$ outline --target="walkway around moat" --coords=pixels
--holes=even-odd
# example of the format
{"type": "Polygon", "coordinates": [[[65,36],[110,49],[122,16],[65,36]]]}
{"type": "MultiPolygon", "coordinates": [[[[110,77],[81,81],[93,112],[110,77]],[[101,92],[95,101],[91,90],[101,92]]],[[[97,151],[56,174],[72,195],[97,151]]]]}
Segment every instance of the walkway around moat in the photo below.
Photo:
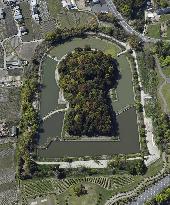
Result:
{"type": "MultiPolygon", "coordinates": [[[[148,166],[160,158],[160,152],[157,147],[154,141],[153,130],[152,123],[151,119],[146,117],[145,110],[145,108],[144,110],[144,121],[146,128],[146,136],[147,144],[149,152],[149,155],[145,161],[146,165],[148,166]]],[[[150,97],[147,93],[146,95],[142,89],[142,86],[140,76],[138,64],[137,59],[136,53],[133,49],[132,57],[133,56],[138,74],[138,76],[139,84],[141,88],[141,104],[143,105],[143,109],[145,106],[145,99],[150,97]]],[[[91,32],[87,32],[88,35],[92,35],[92,36],[96,35],[98,37],[104,37],[105,39],[113,41],[124,47],[127,51],[127,44],[123,43],[124,42],[119,41],[114,38],[101,33],[95,34],[97,33],[91,32]]],[[[49,113],[45,116],[44,115],[43,121],[47,119],[57,112],[62,112],[67,111],[68,107],[64,109],[55,110],[49,113]]],[[[118,115],[127,110],[132,106],[128,106],[116,113],[116,115],[118,115]]],[[[58,69],[56,69],[55,76],[56,81],[58,85],[58,82],[59,78],[58,69]]],[[[66,57],[66,55],[64,55],[61,59],[57,59],[58,63],[57,66],[58,66],[60,61],[66,57]]],[[[128,50],[130,49],[129,47],[128,50]]]]}

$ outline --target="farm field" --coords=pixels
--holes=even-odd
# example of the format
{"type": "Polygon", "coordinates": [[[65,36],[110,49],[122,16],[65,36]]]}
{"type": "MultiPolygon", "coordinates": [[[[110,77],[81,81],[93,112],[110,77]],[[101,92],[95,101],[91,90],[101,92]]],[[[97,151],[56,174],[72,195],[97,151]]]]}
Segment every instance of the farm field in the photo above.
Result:
{"type": "Polygon", "coordinates": [[[126,188],[131,184],[132,186],[134,182],[140,180],[140,177],[132,177],[134,176],[123,174],[125,175],[119,175],[111,177],[91,177],[71,178],[67,178],[63,180],[58,180],[53,178],[49,179],[41,180],[33,180],[21,181],[21,186],[23,187],[22,192],[22,197],[24,201],[29,201],[33,198],[35,198],[40,195],[44,197],[48,194],[49,195],[55,194],[55,199],[60,203],[58,204],[63,204],[65,201],[65,199],[69,198],[71,204],[77,204],[78,205],[78,200],[81,205],[85,200],[87,205],[91,205],[95,202],[96,203],[99,197],[99,195],[102,195],[100,204],[102,205],[107,198],[114,192],[116,193],[117,192],[121,190],[121,188],[126,187],[126,188]],[[80,184],[80,183],[86,186],[88,191],[88,194],[79,198],[73,195],[72,190],[72,189],[75,185],[80,184]],[[94,197],[94,201],[90,201],[93,199],[94,197]]]}
{"type": "Polygon", "coordinates": [[[41,36],[41,29],[39,24],[34,22],[32,18],[30,8],[30,4],[27,2],[21,2],[20,4],[20,8],[21,8],[24,19],[25,25],[26,26],[28,30],[28,34],[23,36],[22,37],[23,41],[31,41],[35,39],[39,39],[41,36]]]}
{"type": "Polygon", "coordinates": [[[170,67],[165,67],[167,68],[163,68],[162,71],[168,79],[169,77],[170,79],[170,67]]]}
{"type": "Polygon", "coordinates": [[[17,187],[17,185],[15,179],[15,172],[14,155],[15,151],[13,146],[11,145],[13,144],[0,144],[0,157],[1,155],[0,162],[0,204],[3,205],[9,205],[17,199],[16,191],[17,187]]]}
{"type": "Polygon", "coordinates": [[[70,10],[69,12],[66,8],[65,10],[62,5],[60,0],[47,0],[47,3],[49,11],[51,15],[51,17],[55,19],[57,23],[60,28],[68,28],[80,26],[80,27],[85,25],[90,24],[90,22],[96,21],[95,17],[92,14],[81,11],[76,11],[70,10]]]}
{"type": "Polygon", "coordinates": [[[66,205],[65,204],[68,200],[68,204],[81,205],[95,205],[98,200],[99,205],[103,205],[106,200],[111,196],[118,193],[125,192],[131,190],[135,187],[142,181],[146,178],[154,175],[162,169],[162,161],[158,160],[152,165],[151,165],[145,175],[141,176],[135,176],[127,174],[116,175],[108,176],[98,176],[76,177],[69,177],[62,180],[59,180],[55,178],[41,179],[28,180],[24,181],[20,181],[22,193],[22,197],[23,205],[28,204],[32,204],[30,203],[36,201],[40,204],[41,200],[45,200],[44,204],[66,205]],[[87,188],[87,194],[79,197],[76,197],[73,193],[73,187],[78,186],[76,185],[81,184],[87,188]]]}
{"type": "Polygon", "coordinates": [[[15,122],[19,120],[20,113],[19,96],[19,89],[17,88],[1,88],[0,91],[1,98],[0,107],[0,119],[7,119],[7,121],[11,122],[15,122]]]}

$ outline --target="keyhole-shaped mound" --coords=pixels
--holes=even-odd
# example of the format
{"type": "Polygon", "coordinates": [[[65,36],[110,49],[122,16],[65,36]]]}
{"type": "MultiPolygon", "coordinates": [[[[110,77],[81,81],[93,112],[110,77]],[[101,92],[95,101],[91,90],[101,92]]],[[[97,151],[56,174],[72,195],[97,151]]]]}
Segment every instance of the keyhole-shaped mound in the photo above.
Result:
{"type": "Polygon", "coordinates": [[[106,55],[101,51],[97,50],[93,50],[90,48],[80,49],[82,48],[76,48],[72,53],[68,54],[66,58],[62,60],[60,64],[58,69],[60,76],[59,84],[64,92],[64,96],[69,103],[69,109],[67,112],[64,123],[66,132],[67,132],[71,135],[78,136],[110,136],[114,135],[115,129],[115,118],[109,94],[109,90],[114,87],[117,81],[117,61],[110,56],[112,55],[106,55]]]}

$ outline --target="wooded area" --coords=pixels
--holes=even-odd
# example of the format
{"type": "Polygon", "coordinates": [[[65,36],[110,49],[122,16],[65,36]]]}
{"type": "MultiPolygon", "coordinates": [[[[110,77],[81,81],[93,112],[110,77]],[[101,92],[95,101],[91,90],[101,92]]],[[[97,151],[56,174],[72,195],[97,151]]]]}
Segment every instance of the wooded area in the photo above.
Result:
{"type": "Polygon", "coordinates": [[[69,104],[70,107],[65,119],[65,130],[71,135],[80,136],[84,135],[91,136],[113,136],[115,128],[115,118],[110,99],[108,95],[109,90],[116,84],[118,75],[117,64],[116,60],[109,55],[105,55],[102,51],[92,50],[88,46],[84,49],[78,48],[72,53],[67,56],[60,64],[58,69],[60,76],[60,86],[64,91],[64,95],[69,104]]]}

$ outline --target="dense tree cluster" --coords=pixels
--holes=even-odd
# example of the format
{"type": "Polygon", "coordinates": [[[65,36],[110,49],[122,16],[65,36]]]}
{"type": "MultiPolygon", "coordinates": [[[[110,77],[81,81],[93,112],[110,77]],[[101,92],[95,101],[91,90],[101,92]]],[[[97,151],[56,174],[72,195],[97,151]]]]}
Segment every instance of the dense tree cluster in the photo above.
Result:
{"type": "Polygon", "coordinates": [[[92,50],[88,47],[84,48],[86,49],[76,48],[74,52],[70,54],[61,62],[59,66],[60,82],[60,86],[64,91],[65,97],[69,103],[70,107],[65,119],[65,130],[71,135],[80,136],[85,135],[89,136],[106,135],[113,135],[114,125],[114,119],[113,112],[109,96],[108,95],[109,90],[113,87],[116,82],[117,62],[109,55],[105,55],[102,51],[92,50]]]}
{"type": "Polygon", "coordinates": [[[97,16],[100,22],[101,21],[111,23],[115,25],[115,26],[119,26],[119,23],[116,17],[111,13],[97,13],[97,16]]]}
{"type": "Polygon", "coordinates": [[[113,0],[113,1],[115,4],[117,8],[122,14],[123,15],[129,18],[133,19],[137,18],[141,18],[142,15],[143,17],[144,11],[144,5],[146,2],[142,0],[113,0]]]}
{"type": "Polygon", "coordinates": [[[21,104],[22,114],[20,122],[20,133],[17,145],[17,161],[18,165],[17,174],[22,178],[26,178],[31,176],[30,170],[31,164],[30,151],[32,151],[34,147],[35,141],[34,143],[34,138],[37,132],[39,125],[38,114],[34,107],[33,106],[33,102],[35,99],[35,94],[38,89],[38,84],[37,75],[36,73],[33,69],[32,72],[29,72],[25,74],[25,81],[24,79],[23,85],[21,89],[21,104]]]}
{"type": "Polygon", "coordinates": [[[164,113],[162,113],[160,106],[157,99],[153,99],[152,101],[148,102],[148,104],[146,106],[146,114],[150,117],[152,118],[153,122],[154,132],[156,139],[156,141],[159,146],[162,150],[165,150],[166,144],[166,143],[170,141],[170,125],[168,116],[164,113]]]}
{"type": "Polygon", "coordinates": [[[132,35],[133,36],[129,36],[127,40],[129,44],[133,49],[138,51],[142,50],[143,46],[141,41],[139,37],[138,36],[132,35]]]}
{"type": "Polygon", "coordinates": [[[98,26],[97,24],[93,24],[89,26],[83,27],[74,28],[68,29],[59,29],[59,28],[54,32],[48,32],[46,35],[45,40],[51,44],[49,45],[53,45],[64,42],[65,41],[74,37],[83,37],[85,36],[87,32],[94,32],[99,33],[97,32],[102,32],[107,35],[113,36],[119,40],[124,41],[126,41],[127,37],[129,36],[122,27],[123,26],[117,25],[119,24],[115,22],[113,25],[114,26],[106,26],[108,27],[102,26],[98,26]]]}
{"type": "Polygon", "coordinates": [[[170,202],[170,187],[169,187],[165,189],[161,192],[162,193],[157,194],[154,198],[144,204],[147,205],[160,205],[169,204],[170,202]]]}
{"type": "Polygon", "coordinates": [[[97,16],[99,20],[100,21],[110,23],[113,25],[109,26],[109,25],[105,27],[98,27],[98,31],[101,32],[103,32],[107,34],[108,35],[113,36],[113,37],[122,41],[126,41],[126,40],[128,37],[129,36],[124,29],[120,24],[118,20],[114,17],[112,13],[98,13],[97,16]]]}
{"type": "Polygon", "coordinates": [[[158,42],[154,49],[154,52],[158,55],[160,62],[160,63],[162,67],[165,67],[170,65],[170,43],[164,42],[158,42]]]}
{"type": "Polygon", "coordinates": [[[115,170],[119,169],[117,170],[124,170],[129,172],[130,174],[135,175],[142,175],[140,174],[144,175],[147,169],[145,165],[144,160],[140,159],[136,160],[123,160],[118,158],[110,162],[108,166],[111,168],[115,169],[115,170]]]}
{"type": "MultiPolygon", "coordinates": [[[[157,96],[157,91],[158,79],[157,74],[155,70],[155,61],[151,52],[147,50],[143,50],[143,52],[138,53],[138,60],[140,71],[141,79],[144,91],[152,96],[152,99],[148,100],[148,101],[145,107],[147,115],[152,118],[154,130],[155,138],[156,136],[156,141],[160,148],[163,150],[165,149],[165,145],[170,139],[170,125],[168,117],[166,114],[162,113],[157,96]]],[[[156,48],[156,52],[160,54],[157,55],[161,55],[165,52],[166,53],[164,49],[162,50],[159,48],[160,44],[158,44],[156,48]]]]}
{"type": "Polygon", "coordinates": [[[157,79],[157,75],[155,69],[155,62],[154,58],[152,54],[149,50],[143,50],[142,52],[138,53],[138,62],[140,70],[140,72],[143,88],[144,89],[146,93],[155,94],[156,94],[157,90],[158,81],[157,79]]]}

